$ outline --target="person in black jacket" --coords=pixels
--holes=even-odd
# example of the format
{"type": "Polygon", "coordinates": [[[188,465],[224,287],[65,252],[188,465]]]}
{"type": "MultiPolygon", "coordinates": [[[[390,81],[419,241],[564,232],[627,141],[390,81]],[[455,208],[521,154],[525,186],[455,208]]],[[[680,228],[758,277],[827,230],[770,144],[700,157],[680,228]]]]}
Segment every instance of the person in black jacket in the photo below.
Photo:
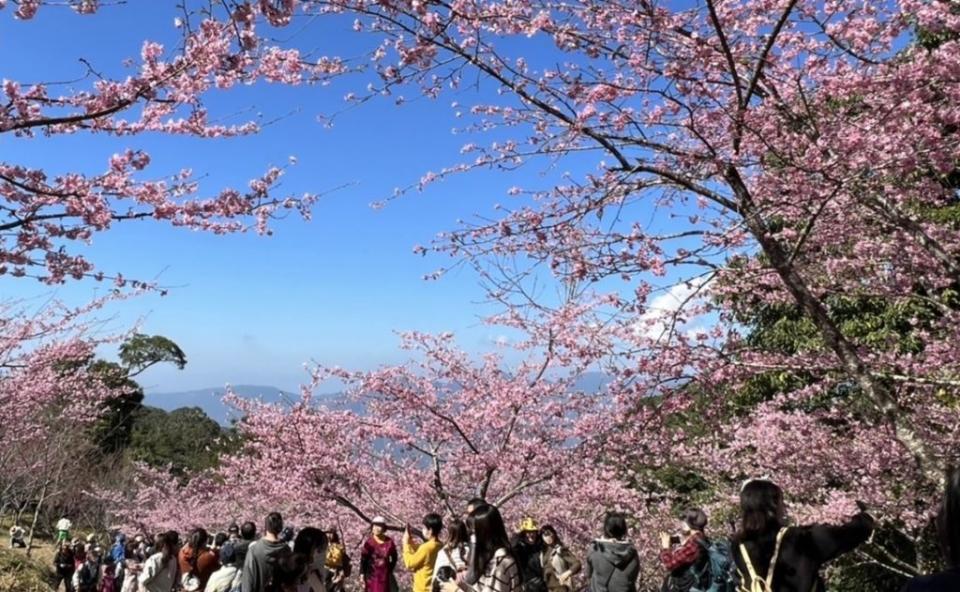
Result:
{"type": "Polygon", "coordinates": [[[520,531],[517,535],[513,544],[512,553],[519,565],[522,579],[524,592],[547,592],[547,589],[541,557],[543,546],[539,528],[534,519],[528,517],[521,522],[520,531]]]}
{"type": "Polygon", "coordinates": [[[56,577],[54,589],[59,589],[60,580],[64,582],[66,592],[73,592],[72,578],[75,570],[75,559],[73,549],[68,541],[63,541],[60,545],[58,550],[54,558],[54,565],[56,577]]]}
{"type": "Polygon", "coordinates": [[[748,590],[754,577],[766,580],[768,592],[795,591],[824,591],[824,584],[819,572],[824,564],[866,542],[874,530],[874,519],[863,510],[845,524],[840,526],[816,525],[787,527],[786,510],[781,489],[770,480],[751,480],[746,483],[741,492],[741,530],[734,537],[734,558],[740,580],[748,590]]]}
{"type": "Polygon", "coordinates": [[[960,589],[960,468],[952,468],[947,471],[945,495],[936,519],[941,549],[948,570],[936,574],[914,578],[904,586],[903,592],[955,592],[960,589]]]}

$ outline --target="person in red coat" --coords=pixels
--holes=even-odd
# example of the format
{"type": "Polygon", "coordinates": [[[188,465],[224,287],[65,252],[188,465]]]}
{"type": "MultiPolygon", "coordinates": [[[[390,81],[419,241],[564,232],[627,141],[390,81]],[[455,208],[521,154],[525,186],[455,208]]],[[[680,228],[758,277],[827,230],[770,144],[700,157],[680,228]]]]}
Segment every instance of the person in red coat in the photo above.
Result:
{"type": "Polygon", "coordinates": [[[392,539],[386,535],[386,520],[381,517],[377,517],[372,521],[371,530],[371,535],[363,544],[360,563],[361,579],[365,592],[396,592],[397,587],[394,572],[398,559],[398,553],[396,545],[392,539]]]}

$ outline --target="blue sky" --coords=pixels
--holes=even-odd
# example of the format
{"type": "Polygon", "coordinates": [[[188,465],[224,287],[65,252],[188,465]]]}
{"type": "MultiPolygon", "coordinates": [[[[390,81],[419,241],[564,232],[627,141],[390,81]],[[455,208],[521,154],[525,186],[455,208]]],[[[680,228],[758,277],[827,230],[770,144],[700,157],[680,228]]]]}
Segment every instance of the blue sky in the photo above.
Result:
{"type": "MultiPolygon", "coordinates": [[[[318,114],[342,109],[345,92],[363,89],[366,82],[356,79],[330,87],[284,87],[260,85],[212,98],[213,114],[245,117],[262,112],[265,120],[281,118],[253,137],[217,141],[149,136],[128,138],[82,135],[29,140],[0,136],[3,158],[54,171],[100,172],[111,154],[127,148],[143,148],[152,155],[151,171],[159,177],[188,166],[207,176],[202,185],[210,193],[226,185],[243,185],[271,164],[284,164],[292,154],[299,160],[282,181],[286,190],[321,192],[349,183],[321,200],[309,224],[293,218],[276,223],[274,236],[215,236],[149,223],[121,224],[97,237],[85,252],[103,270],[157,281],[173,288],[168,297],[143,296],[110,308],[111,326],[121,330],[139,320],[144,332],[164,334],[178,342],[190,358],[187,370],[157,369],[142,377],[147,390],[163,391],[246,383],[292,388],[304,378],[302,363],[312,360],[362,369],[403,359],[395,330],[454,331],[469,351],[489,350],[501,332],[479,321],[490,309],[478,303],[484,297],[471,270],[462,269],[438,282],[425,282],[421,276],[449,262],[444,258],[413,256],[412,246],[428,243],[437,232],[456,227],[456,219],[491,212],[494,202],[507,200],[506,188],[529,181],[535,170],[508,176],[482,172],[443,182],[427,192],[396,200],[380,211],[368,204],[391,194],[394,187],[414,182],[425,172],[455,163],[467,138],[450,133],[464,121],[454,119],[451,101],[475,102],[477,91],[413,101],[398,109],[389,98],[344,113],[330,130],[315,121],[318,114]]],[[[82,57],[103,72],[120,75],[122,59],[138,56],[143,38],[174,43],[174,2],[135,2],[105,7],[95,17],[79,16],[66,9],[43,7],[33,21],[14,21],[9,10],[0,16],[0,71],[2,77],[27,82],[77,79],[83,74],[82,57]]],[[[57,297],[73,303],[84,302],[98,289],[96,283],[82,282],[54,289],[26,280],[0,279],[4,297],[57,297]]],[[[356,42],[347,21],[287,29],[306,48],[316,38],[340,48],[356,42]]]]}
{"type": "MultiPolygon", "coordinates": [[[[478,214],[493,217],[495,202],[511,203],[507,190],[513,186],[544,188],[570,167],[593,168],[599,155],[567,158],[560,167],[544,170],[545,162],[507,174],[483,171],[452,178],[374,211],[369,205],[431,172],[461,161],[460,148],[467,142],[489,143],[494,137],[472,137],[451,133],[467,121],[454,117],[453,101],[466,106],[497,97],[488,81],[429,101],[410,91],[402,108],[388,97],[342,113],[330,129],[317,122],[317,115],[343,110],[345,93],[364,90],[367,79],[349,78],[327,87],[286,87],[262,84],[208,97],[211,117],[227,124],[257,117],[273,122],[253,137],[211,140],[153,135],[128,138],[81,135],[27,140],[0,136],[0,154],[25,165],[45,168],[50,172],[102,172],[110,155],[132,147],[151,153],[150,173],[160,178],[188,166],[201,176],[207,194],[229,185],[242,187],[272,164],[285,164],[292,154],[298,162],[283,179],[283,189],[291,193],[322,192],[346,185],[322,198],[310,223],[293,218],[274,223],[274,236],[216,236],[145,222],[121,224],[97,237],[85,253],[105,272],[156,281],[172,288],[168,296],[146,295],[111,307],[108,327],[120,331],[140,322],[142,331],[170,336],[188,353],[187,369],[157,368],[142,376],[147,391],[174,391],[232,384],[265,384],[291,390],[305,378],[302,364],[312,361],[361,369],[404,360],[395,331],[455,332],[467,351],[488,352],[507,333],[480,320],[491,312],[473,271],[463,267],[434,283],[421,277],[451,262],[447,257],[413,255],[412,248],[478,214]]],[[[85,72],[81,57],[107,75],[124,76],[123,59],[138,57],[144,38],[174,46],[178,38],[176,2],[135,1],[103,8],[96,16],[80,16],[65,8],[43,7],[34,21],[20,22],[0,13],[0,77],[29,82],[79,79],[85,72]]],[[[294,24],[276,34],[299,48],[355,57],[370,39],[350,31],[352,19],[325,19],[294,24]]],[[[3,297],[59,298],[79,305],[98,290],[96,282],[78,282],[54,289],[31,281],[1,277],[3,297]]],[[[536,39],[506,46],[533,64],[548,57],[549,42],[536,39]]]]}

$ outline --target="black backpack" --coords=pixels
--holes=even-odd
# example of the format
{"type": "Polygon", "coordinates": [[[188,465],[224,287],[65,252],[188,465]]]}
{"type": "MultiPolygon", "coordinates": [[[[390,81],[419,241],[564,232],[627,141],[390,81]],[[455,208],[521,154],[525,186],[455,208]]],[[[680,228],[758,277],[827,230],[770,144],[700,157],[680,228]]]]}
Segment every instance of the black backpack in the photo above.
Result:
{"type": "Polygon", "coordinates": [[[77,576],[80,590],[92,590],[95,588],[97,580],[97,573],[91,570],[91,567],[89,563],[85,561],[80,567],[77,576]]]}
{"type": "Polygon", "coordinates": [[[289,564],[293,554],[289,547],[285,547],[277,553],[267,556],[265,568],[263,576],[263,592],[283,592],[284,577],[291,566],[289,564]]]}

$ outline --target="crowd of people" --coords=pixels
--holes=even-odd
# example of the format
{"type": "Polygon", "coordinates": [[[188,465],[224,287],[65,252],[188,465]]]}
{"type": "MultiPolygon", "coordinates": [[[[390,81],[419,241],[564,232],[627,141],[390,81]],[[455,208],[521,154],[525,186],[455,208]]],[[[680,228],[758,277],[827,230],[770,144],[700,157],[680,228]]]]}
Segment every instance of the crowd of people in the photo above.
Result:
{"type": "MultiPolygon", "coordinates": [[[[629,536],[627,516],[608,512],[602,526],[602,535],[593,541],[581,558],[563,543],[559,530],[527,516],[511,536],[498,508],[480,499],[470,500],[463,515],[445,521],[438,513],[426,514],[419,529],[409,525],[391,527],[383,517],[372,518],[370,532],[360,546],[359,583],[362,592],[400,592],[395,570],[400,565],[412,575],[412,592],[573,592],[584,586],[591,592],[637,592],[640,575],[640,555],[629,536]],[[391,530],[402,531],[399,545],[387,534],[391,530]]],[[[59,534],[62,541],[54,560],[59,586],[62,581],[66,592],[342,592],[351,574],[351,560],[337,530],[306,527],[297,531],[285,526],[280,513],[268,514],[260,537],[253,522],[230,526],[226,532],[211,536],[203,527],[192,530],[182,545],[177,531],[128,538],[117,532],[111,548],[103,550],[93,537],[84,542],[59,534]]],[[[664,571],[661,592],[816,592],[825,590],[820,568],[871,539],[876,523],[864,506],[843,525],[789,525],[782,489],[768,479],[746,481],[740,494],[740,523],[731,537],[711,536],[705,511],[690,507],[679,517],[677,533],[660,533],[660,559],[664,571]]],[[[937,521],[948,571],[908,581],[903,592],[940,592],[960,590],[960,469],[948,473],[946,494],[937,521]]]]}

